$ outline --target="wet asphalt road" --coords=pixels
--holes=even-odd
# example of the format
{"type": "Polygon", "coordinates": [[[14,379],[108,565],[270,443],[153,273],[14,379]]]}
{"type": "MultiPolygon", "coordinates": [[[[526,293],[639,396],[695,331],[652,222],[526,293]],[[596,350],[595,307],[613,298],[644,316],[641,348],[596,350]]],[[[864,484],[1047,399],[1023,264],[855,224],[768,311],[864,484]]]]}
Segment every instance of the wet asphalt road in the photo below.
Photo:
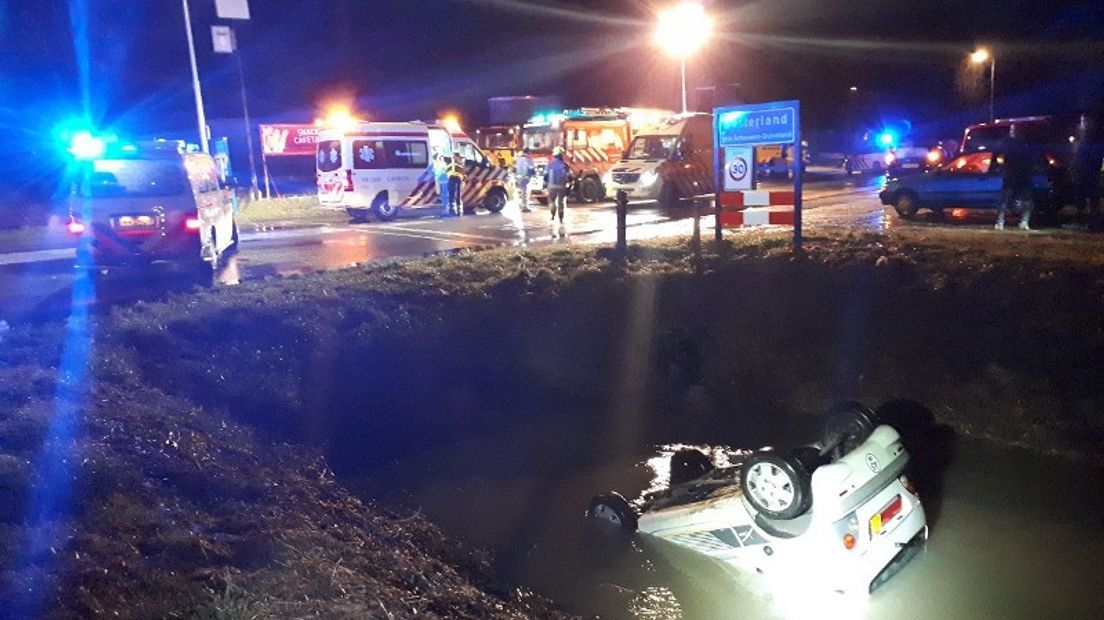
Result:
{"type": "MultiPolygon", "coordinates": [[[[449,251],[507,246],[540,246],[575,243],[613,243],[616,237],[616,217],[612,202],[593,205],[570,205],[564,226],[549,223],[546,211],[538,206],[532,213],[523,213],[513,204],[500,214],[480,214],[441,219],[434,210],[410,210],[398,220],[388,223],[334,224],[332,217],[243,233],[240,251],[228,260],[217,275],[218,283],[226,284],[348,267],[368,262],[402,259],[449,251]]],[[[72,249],[55,249],[0,254],[0,319],[10,323],[65,318],[74,304],[89,304],[101,308],[138,299],[154,300],[172,291],[186,290],[198,283],[194,277],[182,277],[172,269],[110,278],[107,285],[99,286],[94,299],[73,288],[72,249]]],[[[964,229],[991,230],[993,214],[954,212],[939,221],[925,213],[906,223],[878,202],[877,193],[883,177],[849,177],[837,174],[808,175],[805,186],[804,217],[806,228],[840,227],[877,232],[896,227],[952,226],[964,229]]],[[[633,205],[628,216],[628,237],[630,241],[691,233],[693,224],[689,209],[662,209],[654,204],[633,205]]],[[[712,216],[702,218],[703,235],[711,234],[712,216]]],[[[764,184],[765,189],[785,187],[783,181],[764,184]]]]}

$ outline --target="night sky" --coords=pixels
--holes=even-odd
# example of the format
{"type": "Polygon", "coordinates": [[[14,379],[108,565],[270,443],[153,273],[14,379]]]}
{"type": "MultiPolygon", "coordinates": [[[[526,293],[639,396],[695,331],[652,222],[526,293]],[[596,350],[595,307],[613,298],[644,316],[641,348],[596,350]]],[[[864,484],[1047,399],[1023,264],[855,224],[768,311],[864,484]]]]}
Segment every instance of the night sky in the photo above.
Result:
{"type": "MultiPolygon", "coordinates": [[[[357,109],[378,120],[429,118],[446,109],[456,109],[469,126],[487,119],[487,96],[555,93],[568,105],[632,105],[677,107],[677,65],[650,44],[657,2],[626,0],[543,2],[515,0],[251,0],[254,20],[237,25],[254,116],[265,121],[310,122],[323,102],[340,97],[356,98],[357,109]]],[[[1104,64],[1104,2],[1020,0],[763,0],[705,3],[718,20],[718,34],[708,49],[690,62],[690,84],[737,83],[746,99],[801,98],[810,126],[825,129],[853,120],[858,109],[906,114],[923,124],[960,126],[985,116],[986,108],[979,80],[962,72],[965,56],[978,43],[991,43],[997,51],[998,115],[1044,113],[1097,103],[1104,64]]],[[[85,103],[95,123],[133,134],[196,135],[180,0],[0,0],[0,119],[6,139],[47,135],[59,119],[80,114],[85,103]]],[[[214,0],[191,0],[209,118],[236,118],[241,111],[235,68],[229,58],[211,53],[210,25],[215,22],[214,0]]]]}

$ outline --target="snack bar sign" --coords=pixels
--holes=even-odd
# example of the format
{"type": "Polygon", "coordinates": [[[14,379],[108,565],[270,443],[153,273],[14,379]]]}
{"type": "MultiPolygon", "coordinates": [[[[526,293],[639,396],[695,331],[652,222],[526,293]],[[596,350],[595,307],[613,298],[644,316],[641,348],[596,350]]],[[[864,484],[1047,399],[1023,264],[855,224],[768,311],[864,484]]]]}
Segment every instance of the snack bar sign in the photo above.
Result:
{"type": "Polygon", "coordinates": [[[314,156],[319,132],[319,128],[313,125],[260,125],[262,151],[264,156],[314,156]]]}
{"type": "Polygon", "coordinates": [[[779,102],[772,104],[745,106],[721,112],[717,120],[720,146],[747,146],[785,144],[796,142],[797,124],[797,102],[779,102]]]}

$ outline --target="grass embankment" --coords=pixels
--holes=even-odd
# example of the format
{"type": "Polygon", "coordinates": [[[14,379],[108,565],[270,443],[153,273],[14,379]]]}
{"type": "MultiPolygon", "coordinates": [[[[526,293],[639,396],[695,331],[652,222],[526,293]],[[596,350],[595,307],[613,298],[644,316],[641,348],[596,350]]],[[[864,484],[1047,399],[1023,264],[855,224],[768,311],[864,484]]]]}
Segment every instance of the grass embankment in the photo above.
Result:
{"type": "Polygon", "coordinates": [[[315,195],[241,200],[237,214],[238,224],[263,226],[279,222],[299,222],[330,223],[347,222],[348,218],[343,212],[321,208],[315,195]]]}
{"type": "Polygon", "coordinates": [[[535,441],[528,450],[536,460],[601,458],[611,441],[633,448],[665,440],[760,445],[793,428],[814,426],[825,403],[836,398],[911,399],[958,433],[1098,461],[1104,445],[1104,301],[1100,254],[1086,256],[1079,241],[1041,240],[1036,244],[1010,237],[932,241],[924,234],[812,237],[804,259],[791,256],[784,233],[739,236],[723,255],[709,253],[696,262],[679,243],[635,249],[623,264],[592,248],[499,251],[358,269],[214,290],[117,311],[93,324],[88,386],[72,394],[57,387],[66,334],[61,325],[9,332],[0,351],[0,490],[7,495],[0,526],[3,604],[30,604],[11,595],[45,574],[52,578],[47,605],[63,616],[115,611],[140,617],[241,610],[246,616],[271,617],[552,615],[540,600],[498,595],[484,559],[458,546],[417,515],[397,515],[354,499],[330,475],[432,448],[458,437],[542,419],[563,420],[563,431],[535,441]],[[28,528],[23,517],[45,484],[29,464],[42,456],[67,455],[69,491],[46,521],[28,528]],[[76,412],[75,439],[42,448],[56,413],[71,399],[76,412]],[[55,538],[27,559],[29,536],[49,531],[55,538]]]}

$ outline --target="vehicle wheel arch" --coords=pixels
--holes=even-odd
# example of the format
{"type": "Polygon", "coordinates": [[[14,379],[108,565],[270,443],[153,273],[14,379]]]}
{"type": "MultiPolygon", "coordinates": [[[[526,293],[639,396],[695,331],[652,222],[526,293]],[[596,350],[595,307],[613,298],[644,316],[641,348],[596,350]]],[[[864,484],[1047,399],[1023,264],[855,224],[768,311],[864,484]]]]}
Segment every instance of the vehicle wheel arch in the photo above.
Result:
{"type": "Polygon", "coordinates": [[[373,198],[371,202],[371,210],[380,221],[388,221],[394,219],[397,215],[399,211],[399,206],[391,201],[391,191],[386,189],[378,192],[373,198]]]}
{"type": "Polygon", "coordinates": [[[898,215],[903,218],[910,218],[914,216],[922,206],[918,193],[914,190],[909,188],[902,188],[896,192],[893,198],[893,206],[898,215]]]}

